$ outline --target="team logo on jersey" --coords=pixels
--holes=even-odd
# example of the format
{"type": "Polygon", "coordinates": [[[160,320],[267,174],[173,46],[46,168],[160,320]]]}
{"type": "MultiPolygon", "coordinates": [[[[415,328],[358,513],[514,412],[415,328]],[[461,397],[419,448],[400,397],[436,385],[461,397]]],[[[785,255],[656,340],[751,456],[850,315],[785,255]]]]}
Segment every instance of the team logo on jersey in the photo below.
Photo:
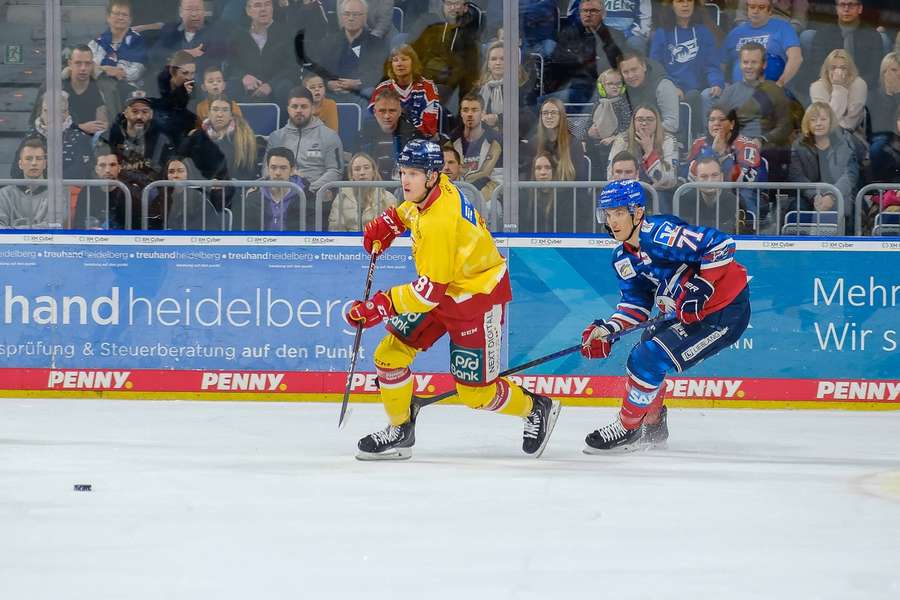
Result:
{"type": "Polygon", "coordinates": [[[483,374],[484,354],[481,350],[468,348],[463,348],[451,343],[450,352],[450,371],[452,376],[458,381],[462,383],[483,383],[484,379],[483,374]]]}
{"type": "Polygon", "coordinates": [[[682,227],[665,221],[654,236],[653,241],[670,247],[674,246],[682,227]]]}
{"type": "Polygon", "coordinates": [[[669,44],[668,47],[671,57],[670,64],[684,64],[693,61],[699,54],[699,46],[698,41],[695,37],[691,39],[677,44],[669,44]]]}
{"type": "Polygon", "coordinates": [[[621,279],[629,279],[635,277],[637,274],[629,258],[624,258],[615,262],[614,267],[621,279]]]}
{"type": "Polygon", "coordinates": [[[460,195],[461,205],[461,211],[462,217],[473,225],[477,225],[476,211],[461,190],[457,189],[460,195]]]}
{"type": "Polygon", "coordinates": [[[406,313],[392,316],[388,321],[387,328],[401,338],[409,338],[418,327],[427,313],[406,313]]]}
{"type": "Polygon", "coordinates": [[[770,36],[768,33],[763,35],[751,36],[747,36],[739,38],[735,47],[735,50],[739,52],[742,46],[748,43],[753,42],[758,43],[767,49],[770,36]]]}
{"type": "Polygon", "coordinates": [[[645,220],[645,221],[642,222],[641,227],[641,232],[646,233],[650,232],[653,228],[653,224],[652,223],[645,220]]]}

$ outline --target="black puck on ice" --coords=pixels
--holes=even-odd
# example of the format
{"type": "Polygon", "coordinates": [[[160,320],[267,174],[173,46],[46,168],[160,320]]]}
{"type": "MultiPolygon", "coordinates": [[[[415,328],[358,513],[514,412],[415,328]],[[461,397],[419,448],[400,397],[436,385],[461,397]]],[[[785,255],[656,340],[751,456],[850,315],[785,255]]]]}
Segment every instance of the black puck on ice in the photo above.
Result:
{"type": "Polygon", "coordinates": [[[88,492],[92,491],[92,487],[91,484],[75,484],[74,487],[74,491],[88,492]]]}

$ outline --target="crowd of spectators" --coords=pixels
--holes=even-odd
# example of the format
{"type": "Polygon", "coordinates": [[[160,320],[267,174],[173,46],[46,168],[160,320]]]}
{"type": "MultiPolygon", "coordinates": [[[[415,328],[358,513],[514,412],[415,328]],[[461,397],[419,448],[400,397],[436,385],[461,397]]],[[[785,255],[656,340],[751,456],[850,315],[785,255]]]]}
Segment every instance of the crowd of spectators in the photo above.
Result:
{"type": "MultiPolygon", "coordinates": [[[[503,1],[491,0],[189,0],[143,2],[109,0],[105,28],[67,49],[60,99],[64,178],[115,180],[125,184],[92,191],[72,189],[67,225],[78,228],[229,229],[313,229],[317,215],[324,230],[352,231],[398,200],[389,190],[334,184],[397,179],[396,158],[406,141],[422,137],[443,145],[448,176],[475,187],[488,202],[510,168],[522,179],[543,182],[599,181],[633,176],[655,189],[660,211],[671,211],[676,187],[689,181],[771,182],[773,194],[700,188],[685,215],[711,225],[710,218],[735,231],[745,231],[749,212],[757,231],[777,231],[783,215],[771,209],[776,183],[830,183],[840,191],[845,222],[852,227],[856,194],[866,183],[900,184],[900,55],[896,33],[900,9],[878,0],[719,0],[520,0],[518,164],[503,163],[503,80],[510,58],[501,27],[503,1]],[[141,194],[152,182],[197,180],[281,182],[254,186],[154,185],[149,204],[142,207],[141,194]],[[265,125],[247,109],[276,106],[274,122],[265,125]]],[[[594,229],[588,190],[523,190],[518,213],[520,231],[579,232],[594,229]]],[[[42,89],[8,174],[13,178],[40,179],[46,175],[47,100],[42,89]]],[[[19,185],[0,189],[0,227],[49,226],[44,188],[19,185]]],[[[804,189],[787,209],[833,213],[839,209],[836,195],[804,189]]],[[[859,206],[865,214],[898,209],[890,193],[877,196],[877,206],[859,206]]]]}

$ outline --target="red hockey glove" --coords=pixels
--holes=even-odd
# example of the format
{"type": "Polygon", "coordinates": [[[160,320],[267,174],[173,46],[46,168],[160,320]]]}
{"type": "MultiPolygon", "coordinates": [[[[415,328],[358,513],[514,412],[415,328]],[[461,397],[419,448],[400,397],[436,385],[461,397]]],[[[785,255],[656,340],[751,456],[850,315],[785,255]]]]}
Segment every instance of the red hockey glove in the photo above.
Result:
{"type": "Polygon", "coordinates": [[[357,300],[350,307],[345,315],[345,320],[352,326],[361,326],[364,328],[369,328],[382,323],[396,314],[393,308],[390,296],[384,292],[378,290],[370,300],[364,302],[357,300]]]}
{"type": "Polygon", "coordinates": [[[676,314],[678,319],[685,324],[690,324],[695,323],[701,320],[701,314],[707,301],[712,297],[715,290],[713,284],[698,275],[695,275],[681,284],[681,292],[676,302],[676,314]]]}
{"type": "Polygon", "coordinates": [[[406,228],[394,207],[390,207],[383,213],[365,225],[363,242],[365,250],[371,254],[379,254],[387,250],[395,238],[405,232],[406,228]]]}
{"type": "Polygon", "coordinates": [[[606,339],[611,335],[617,331],[613,325],[602,320],[596,320],[586,327],[582,334],[582,342],[581,355],[589,359],[605,358],[609,356],[613,341],[606,339]]]}

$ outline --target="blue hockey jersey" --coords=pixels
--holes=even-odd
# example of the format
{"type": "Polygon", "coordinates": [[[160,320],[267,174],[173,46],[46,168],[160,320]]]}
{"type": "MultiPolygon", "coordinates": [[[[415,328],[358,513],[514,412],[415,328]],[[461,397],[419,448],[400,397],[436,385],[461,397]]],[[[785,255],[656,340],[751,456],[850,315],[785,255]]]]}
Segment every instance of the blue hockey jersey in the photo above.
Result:
{"type": "Polygon", "coordinates": [[[639,235],[639,249],[624,242],[613,251],[612,263],[621,290],[621,299],[610,319],[627,329],[648,319],[655,303],[663,309],[669,308],[677,298],[683,281],[697,274],[713,284],[715,292],[702,311],[701,318],[725,307],[747,286],[747,270],[734,260],[735,244],[731,237],[717,229],[691,225],[672,215],[645,216],[639,235]]]}

